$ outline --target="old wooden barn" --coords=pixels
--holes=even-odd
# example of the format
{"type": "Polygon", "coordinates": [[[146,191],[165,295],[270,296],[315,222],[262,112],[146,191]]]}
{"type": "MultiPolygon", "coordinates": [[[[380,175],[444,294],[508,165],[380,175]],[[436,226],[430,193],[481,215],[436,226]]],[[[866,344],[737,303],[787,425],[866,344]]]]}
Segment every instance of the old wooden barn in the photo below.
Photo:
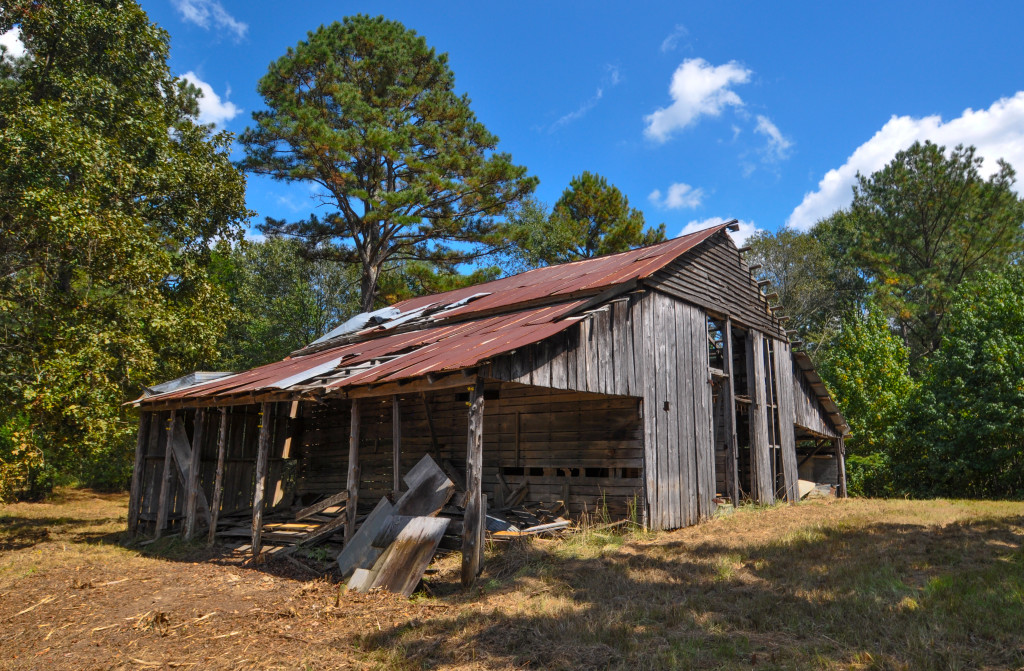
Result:
{"type": "Polygon", "coordinates": [[[258,554],[265,543],[264,514],[277,508],[347,500],[344,518],[324,526],[345,527],[349,538],[358,520],[382,498],[401,495],[404,474],[425,455],[431,455],[464,490],[463,552],[478,571],[485,505],[500,507],[511,498],[562,502],[569,513],[604,512],[616,519],[633,515],[650,529],[674,529],[707,519],[721,502],[797,500],[799,479],[845,487],[842,439],[847,426],[804,353],[793,351],[783,322],[722,225],[641,249],[527,272],[465,289],[413,299],[355,319],[284,360],[245,372],[184,379],[137,400],[141,416],[129,517],[130,531],[197,533],[200,525],[216,531],[218,517],[251,512],[252,550],[258,554]]]}

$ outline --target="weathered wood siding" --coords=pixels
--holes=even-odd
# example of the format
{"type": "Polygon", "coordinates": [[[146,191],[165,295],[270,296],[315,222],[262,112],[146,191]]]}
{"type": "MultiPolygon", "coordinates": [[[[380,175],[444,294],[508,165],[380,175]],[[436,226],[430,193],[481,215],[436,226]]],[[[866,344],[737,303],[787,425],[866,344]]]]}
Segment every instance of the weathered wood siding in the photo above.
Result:
{"type": "MultiPolygon", "coordinates": [[[[221,516],[250,508],[253,500],[256,454],[260,423],[259,406],[232,406],[228,411],[228,425],[221,516]]],[[[163,469],[169,411],[155,413],[150,423],[145,448],[140,507],[140,522],[144,525],[155,522],[163,469]]],[[[288,404],[278,403],[270,419],[275,429],[270,454],[266,502],[268,506],[287,502],[294,488],[294,469],[283,456],[288,404]]],[[[202,437],[199,483],[208,501],[212,502],[217,460],[217,425],[220,413],[208,411],[208,426],[202,437]]],[[[176,472],[170,491],[169,521],[174,524],[183,519],[185,490],[172,459],[172,466],[176,472]]],[[[195,410],[179,411],[189,442],[194,438],[195,410]]]]}
{"type": "Polygon", "coordinates": [[[670,529],[693,524],[710,516],[714,509],[715,484],[712,403],[706,314],[702,309],[655,290],[613,301],[561,335],[542,343],[525,347],[511,355],[497,358],[490,367],[490,376],[517,382],[604,394],[640,397],[643,401],[644,469],[647,523],[654,529],[670,529]]]}
{"type": "Polygon", "coordinates": [[[837,437],[838,433],[834,428],[828,416],[819,402],[813,389],[796,363],[791,361],[790,368],[792,372],[795,413],[795,424],[821,436],[837,437]]]}
{"type": "Polygon", "coordinates": [[[785,339],[785,333],[779,322],[772,318],[767,304],[741,255],[727,233],[723,231],[708,239],[655,274],[649,281],[651,286],[723,316],[729,315],[736,324],[757,329],[775,337],[785,339]]]}
{"type": "MultiPolygon", "coordinates": [[[[485,387],[482,483],[492,508],[525,480],[529,485],[526,500],[548,502],[565,500],[571,513],[592,512],[605,506],[611,516],[624,517],[636,501],[642,501],[643,434],[638,399],[606,397],[587,393],[530,387],[515,383],[491,381],[485,387]]],[[[435,432],[433,440],[421,396],[399,396],[402,428],[400,462],[403,474],[427,453],[440,462],[448,461],[460,476],[464,476],[468,422],[467,394],[456,390],[427,395],[435,432]]],[[[344,489],[347,469],[349,402],[336,399],[310,410],[300,452],[299,484],[300,492],[330,494],[344,489]]],[[[393,459],[391,435],[391,397],[380,399],[360,399],[360,468],[359,500],[370,508],[392,489],[393,459]]]]}
{"type": "Polygon", "coordinates": [[[749,414],[751,482],[751,493],[756,502],[769,504],[774,503],[774,484],[772,480],[772,455],[768,429],[769,423],[767,401],[768,395],[765,338],[759,331],[751,330],[747,335],[748,392],[750,397],[749,414]]]}
{"type": "Polygon", "coordinates": [[[781,429],[780,434],[780,446],[786,495],[788,502],[795,502],[799,500],[797,463],[794,426],[795,422],[795,410],[792,359],[789,343],[776,339],[774,347],[777,395],[777,411],[781,429]]]}

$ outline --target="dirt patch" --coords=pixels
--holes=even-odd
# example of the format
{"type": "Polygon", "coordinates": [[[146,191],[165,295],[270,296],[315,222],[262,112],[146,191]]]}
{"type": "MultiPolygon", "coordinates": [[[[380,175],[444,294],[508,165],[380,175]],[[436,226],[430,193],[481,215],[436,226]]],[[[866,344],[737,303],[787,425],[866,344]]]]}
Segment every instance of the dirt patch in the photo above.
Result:
{"type": "Polygon", "coordinates": [[[1019,668],[1024,665],[1024,503],[856,501],[745,509],[694,528],[651,535],[590,531],[565,540],[538,540],[488,549],[487,567],[478,587],[468,593],[460,589],[458,556],[435,562],[422,589],[409,600],[379,593],[346,595],[331,575],[310,580],[310,570],[324,566],[309,560],[305,569],[285,561],[251,568],[229,553],[167,541],[145,548],[122,546],[126,498],[68,491],[56,502],[0,506],[0,667],[21,669],[252,668],[675,668],[1019,668]]]}

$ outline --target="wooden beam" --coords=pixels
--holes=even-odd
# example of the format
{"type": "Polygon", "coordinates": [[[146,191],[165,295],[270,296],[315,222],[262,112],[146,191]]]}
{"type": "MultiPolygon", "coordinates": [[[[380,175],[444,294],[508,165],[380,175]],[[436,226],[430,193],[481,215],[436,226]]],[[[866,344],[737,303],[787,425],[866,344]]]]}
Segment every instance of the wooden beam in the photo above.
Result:
{"type": "Polygon", "coordinates": [[[266,484],[269,462],[269,454],[271,443],[271,431],[273,418],[274,404],[270,402],[265,402],[261,405],[260,418],[260,427],[256,465],[255,482],[255,489],[253,499],[251,534],[251,544],[253,557],[259,557],[262,544],[262,522],[266,484]]]}
{"type": "Polygon", "coordinates": [[[736,427],[736,410],[734,376],[732,326],[730,317],[725,317],[723,340],[723,365],[727,380],[724,389],[726,396],[727,449],[726,464],[726,478],[727,488],[734,507],[739,505],[738,447],[738,439],[736,427]]]}
{"type": "Polygon", "coordinates": [[[748,378],[748,392],[751,398],[749,415],[750,421],[750,441],[752,472],[752,492],[755,503],[774,504],[774,487],[772,481],[768,434],[768,422],[766,402],[766,376],[764,356],[764,337],[761,332],[751,329],[747,334],[748,378]]]}
{"type": "Polygon", "coordinates": [[[170,489],[174,476],[172,460],[174,426],[177,420],[177,412],[171,411],[166,428],[165,451],[160,493],[154,539],[159,539],[167,523],[170,500],[170,489]]]}
{"type": "Polygon", "coordinates": [[[401,464],[400,460],[401,442],[401,421],[399,395],[395,394],[392,399],[392,431],[393,453],[392,457],[393,465],[393,493],[395,502],[399,498],[401,486],[401,464]]]}
{"type": "Polygon", "coordinates": [[[216,528],[223,497],[223,480],[226,455],[228,424],[228,408],[219,408],[220,417],[217,442],[218,450],[217,462],[213,494],[210,510],[210,525],[207,542],[210,546],[215,542],[216,528]]]}
{"type": "Polygon", "coordinates": [[[845,438],[841,436],[836,439],[836,453],[838,474],[839,496],[844,499],[848,497],[847,484],[845,466],[845,438]]]}
{"type": "Polygon", "coordinates": [[[421,392],[443,390],[464,387],[472,383],[473,377],[468,378],[460,372],[438,377],[433,380],[426,377],[407,381],[384,383],[376,385],[362,386],[351,388],[343,388],[339,395],[349,399],[366,398],[378,398],[400,394],[409,394],[421,392]]]}
{"type": "Polygon", "coordinates": [[[351,400],[350,427],[347,483],[348,501],[346,508],[347,518],[344,537],[346,542],[350,540],[355,531],[358,497],[358,491],[360,471],[358,462],[359,458],[360,424],[359,399],[355,398],[351,400]]]}
{"type": "Polygon", "coordinates": [[[440,462],[440,456],[439,447],[434,426],[432,414],[427,396],[425,392],[421,392],[420,395],[428,427],[435,460],[440,462]]]}
{"type": "Polygon", "coordinates": [[[206,409],[197,409],[195,417],[193,435],[189,457],[189,463],[188,478],[185,484],[186,499],[185,504],[185,519],[183,537],[185,541],[191,541],[195,533],[198,496],[200,485],[199,473],[201,460],[202,443],[204,438],[204,429],[206,409]]]}
{"type": "Polygon", "coordinates": [[[486,518],[483,510],[482,491],[483,418],[484,412],[484,380],[478,377],[471,388],[468,422],[466,470],[467,494],[464,519],[462,553],[462,570],[461,577],[463,586],[468,587],[473,584],[482,569],[483,549],[483,538],[486,518]]]}
{"type": "Polygon", "coordinates": [[[820,452],[820,450],[826,445],[826,441],[820,440],[816,442],[815,447],[812,452],[803,457],[798,464],[798,469],[820,452]]]}
{"type": "Polygon", "coordinates": [[[143,486],[141,481],[144,476],[145,452],[148,443],[152,412],[141,412],[139,420],[139,425],[131,485],[128,515],[128,532],[130,538],[134,538],[137,532],[143,486]]]}

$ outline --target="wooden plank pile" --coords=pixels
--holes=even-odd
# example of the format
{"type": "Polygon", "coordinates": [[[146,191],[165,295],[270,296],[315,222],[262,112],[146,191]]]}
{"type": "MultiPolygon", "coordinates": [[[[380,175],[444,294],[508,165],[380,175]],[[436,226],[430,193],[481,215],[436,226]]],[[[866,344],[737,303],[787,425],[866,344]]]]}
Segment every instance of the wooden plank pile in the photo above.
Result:
{"type": "Polygon", "coordinates": [[[376,588],[382,588],[407,597],[411,595],[435,553],[449,523],[449,518],[436,516],[454,495],[455,485],[429,455],[425,455],[402,480],[408,488],[393,505],[386,497],[381,500],[345,546],[338,558],[338,567],[342,577],[350,577],[347,588],[361,592],[376,588]]]}
{"type": "MultiPolygon", "coordinates": [[[[300,546],[306,548],[313,547],[333,539],[339,541],[346,519],[346,503],[348,496],[347,491],[342,491],[293,513],[289,510],[279,511],[268,514],[262,526],[262,540],[272,545],[289,547],[293,551],[300,546]]],[[[218,520],[217,538],[240,537],[251,538],[251,510],[241,510],[218,520]]],[[[271,557],[282,550],[268,549],[268,553],[271,557]]]]}

